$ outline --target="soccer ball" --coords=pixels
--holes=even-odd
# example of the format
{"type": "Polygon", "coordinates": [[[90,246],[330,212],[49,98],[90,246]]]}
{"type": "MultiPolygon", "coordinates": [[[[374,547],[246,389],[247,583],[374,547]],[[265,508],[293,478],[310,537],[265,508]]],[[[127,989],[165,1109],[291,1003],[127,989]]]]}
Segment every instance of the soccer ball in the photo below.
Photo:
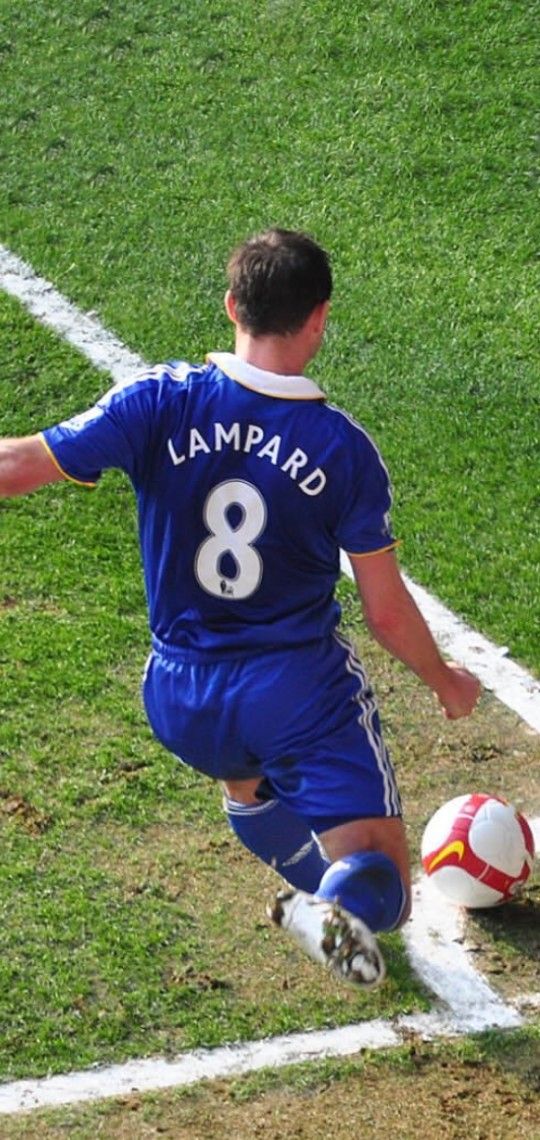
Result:
{"type": "Polygon", "coordinates": [[[440,891],[453,903],[468,908],[484,908],[499,905],[515,897],[531,873],[534,856],[534,842],[531,829],[525,817],[504,800],[492,795],[473,794],[458,796],[445,804],[435,813],[426,826],[421,845],[422,864],[427,874],[440,891]]]}

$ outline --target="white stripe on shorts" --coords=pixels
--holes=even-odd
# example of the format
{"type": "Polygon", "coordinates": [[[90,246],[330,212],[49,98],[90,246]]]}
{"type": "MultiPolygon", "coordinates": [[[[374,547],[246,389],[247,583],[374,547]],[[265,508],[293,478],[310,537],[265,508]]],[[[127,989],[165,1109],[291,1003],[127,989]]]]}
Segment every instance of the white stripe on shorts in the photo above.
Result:
{"type": "Polygon", "coordinates": [[[367,675],[350,642],[335,630],[334,636],[337,641],[348,653],[346,668],[350,675],[357,677],[359,682],[359,687],[355,698],[361,711],[357,721],[365,732],[377,762],[377,766],[383,780],[384,792],[384,803],[386,816],[401,815],[401,803],[393,769],[388,752],[381,733],[375,726],[375,716],[378,710],[376,701],[372,691],[370,697],[366,697],[366,689],[371,691],[367,675]]]}

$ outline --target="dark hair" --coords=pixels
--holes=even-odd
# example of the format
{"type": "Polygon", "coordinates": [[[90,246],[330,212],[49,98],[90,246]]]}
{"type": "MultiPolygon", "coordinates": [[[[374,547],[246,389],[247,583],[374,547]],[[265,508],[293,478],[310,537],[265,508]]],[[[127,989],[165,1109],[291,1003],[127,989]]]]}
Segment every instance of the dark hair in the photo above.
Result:
{"type": "Polygon", "coordinates": [[[302,232],[273,228],[248,239],[233,251],[227,267],[230,292],[235,300],[238,323],[256,337],[269,334],[283,335],[299,330],[316,306],[330,298],[332,290],[332,277],[328,254],[310,237],[302,232]]]}

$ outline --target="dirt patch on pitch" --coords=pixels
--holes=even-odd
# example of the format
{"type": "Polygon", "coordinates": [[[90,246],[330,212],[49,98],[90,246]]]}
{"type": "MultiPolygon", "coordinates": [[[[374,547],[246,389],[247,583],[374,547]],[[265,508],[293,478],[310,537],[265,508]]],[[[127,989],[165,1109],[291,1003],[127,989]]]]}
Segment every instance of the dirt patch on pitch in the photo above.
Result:
{"type": "MultiPolygon", "coordinates": [[[[508,999],[519,998],[530,993],[538,993],[540,986],[540,877],[537,871],[520,898],[508,905],[490,910],[470,912],[466,925],[466,948],[469,954],[473,955],[476,968],[483,974],[492,986],[508,999]]],[[[523,1009],[527,1009],[526,999],[523,1009]]]]}
{"type": "Polygon", "coordinates": [[[178,1140],[318,1140],[323,1135],[379,1140],[387,1136],[410,1140],[419,1136],[441,1140],[511,1140],[540,1136],[540,1039],[518,1035],[508,1040],[502,1056],[493,1058],[488,1047],[468,1046],[468,1055],[459,1055],[460,1045],[428,1046],[413,1041],[407,1049],[386,1057],[372,1055],[351,1061],[331,1062],[260,1074],[240,1080],[201,1085],[192,1090],[145,1097],[134,1096],[119,1102],[49,1114],[39,1114],[7,1121],[0,1134],[7,1140],[58,1140],[67,1134],[74,1140],[146,1140],[157,1136],[178,1140]]]}

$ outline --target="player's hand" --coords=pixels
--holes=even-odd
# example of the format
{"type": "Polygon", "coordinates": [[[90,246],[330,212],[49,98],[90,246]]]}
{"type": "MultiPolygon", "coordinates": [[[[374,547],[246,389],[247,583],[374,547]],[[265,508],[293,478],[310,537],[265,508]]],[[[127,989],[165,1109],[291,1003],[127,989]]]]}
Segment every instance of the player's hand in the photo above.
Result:
{"type": "Polygon", "coordinates": [[[445,716],[449,719],[456,719],[470,715],[474,710],[481,694],[481,685],[477,678],[467,670],[452,663],[448,663],[444,684],[439,687],[437,694],[445,716]]]}

